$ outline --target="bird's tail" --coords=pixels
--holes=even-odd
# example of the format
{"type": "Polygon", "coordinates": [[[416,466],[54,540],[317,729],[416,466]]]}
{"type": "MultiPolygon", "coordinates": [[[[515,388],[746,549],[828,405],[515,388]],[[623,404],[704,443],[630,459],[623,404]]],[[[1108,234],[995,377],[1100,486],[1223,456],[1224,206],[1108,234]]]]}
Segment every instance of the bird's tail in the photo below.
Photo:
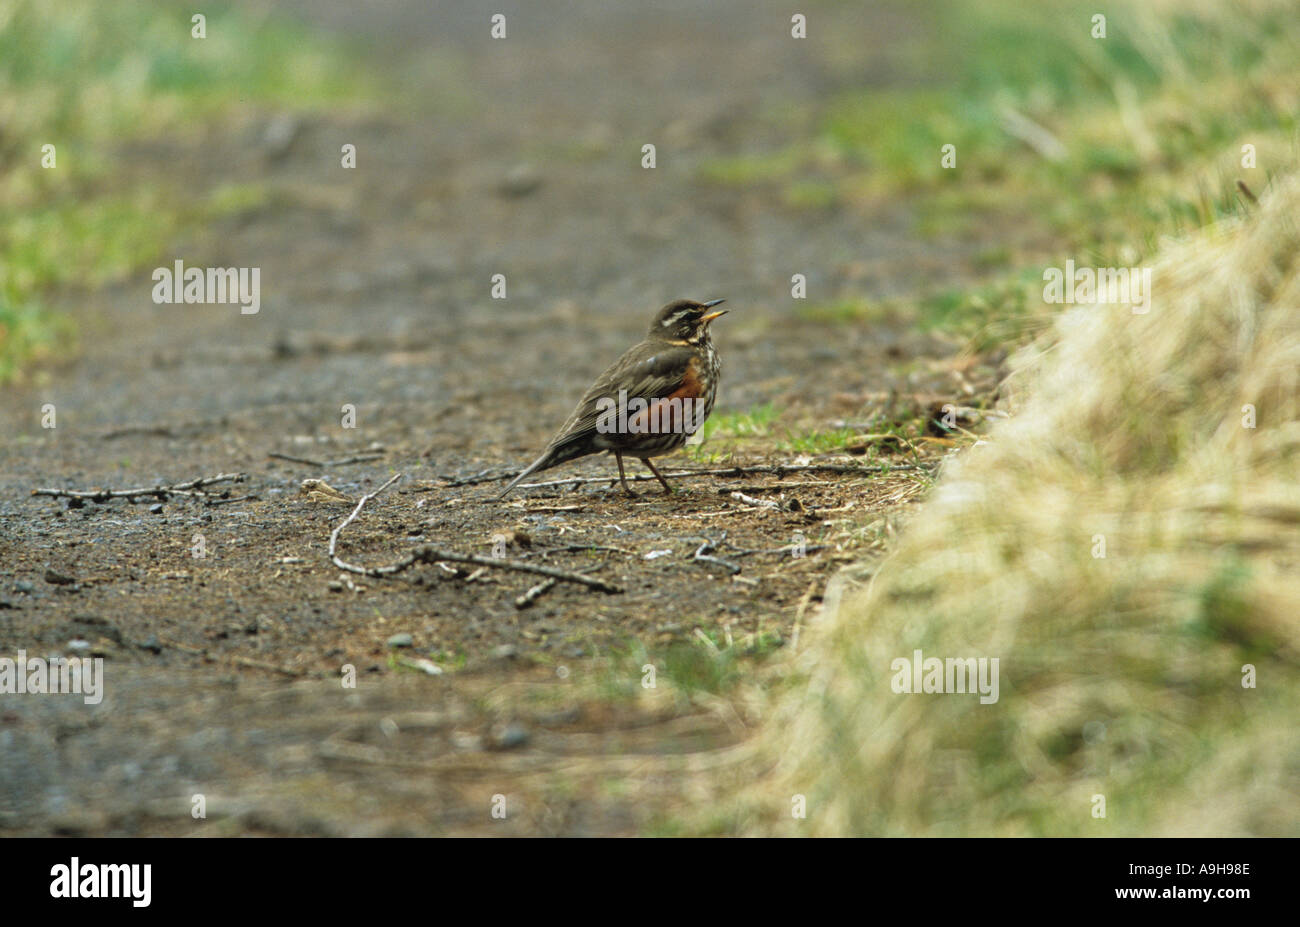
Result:
{"type": "Polygon", "coordinates": [[[537,471],[548,469],[571,460],[595,452],[582,440],[571,439],[557,445],[550,446],[534,461],[514,478],[497,498],[499,500],[503,499],[524,479],[537,471]]]}
{"type": "Polygon", "coordinates": [[[539,456],[535,461],[522,471],[512,480],[498,497],[498,501],[505,498],[521,481],[533,473],[550,465],[547,460],[551,455],[549,448],[548,451],[539,456]]]}

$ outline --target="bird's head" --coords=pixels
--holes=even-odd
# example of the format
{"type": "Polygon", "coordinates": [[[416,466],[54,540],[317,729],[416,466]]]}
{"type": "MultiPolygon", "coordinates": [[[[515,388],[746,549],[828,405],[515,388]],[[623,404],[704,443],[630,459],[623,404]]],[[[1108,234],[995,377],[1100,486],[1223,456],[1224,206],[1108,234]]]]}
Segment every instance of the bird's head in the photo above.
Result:
{"type": "Polygon", "coordinates": [[[668,304],[656,313],[648,333],[650,339],[677,342],[699,343],[707,337],[709,324],[729,310],[710,311],[726,300],[718,299],[702,303],[686,299],[681,299],[668,304]]]}

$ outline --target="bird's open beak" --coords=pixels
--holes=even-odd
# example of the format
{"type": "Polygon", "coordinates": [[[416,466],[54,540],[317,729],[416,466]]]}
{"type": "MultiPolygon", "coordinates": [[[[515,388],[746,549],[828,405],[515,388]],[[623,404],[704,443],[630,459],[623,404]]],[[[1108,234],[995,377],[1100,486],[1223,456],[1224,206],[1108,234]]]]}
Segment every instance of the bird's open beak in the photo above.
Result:
{"type": "MultiPolygon", "coordinates": [[[[702,317],[701,323],[708,323],[724,314],[729,310],[719,310],[719,311],[711,313],[702,317]]],[[[703,304],[704,309],[711,308],[725,302],[725,299],[715,299],[703,304]]]]}

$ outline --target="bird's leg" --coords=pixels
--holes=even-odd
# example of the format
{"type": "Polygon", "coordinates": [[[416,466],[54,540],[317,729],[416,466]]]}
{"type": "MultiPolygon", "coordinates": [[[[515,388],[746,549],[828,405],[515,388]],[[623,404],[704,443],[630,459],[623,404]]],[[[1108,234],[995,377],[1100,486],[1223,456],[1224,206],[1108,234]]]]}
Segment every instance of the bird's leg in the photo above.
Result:
{"type": "Polygon", "coordinates": [[[625,492],[630,496],[637,496],[629,487],[626,481],[621,451],[614,451],[619,471],[620,481],[625,492]]]}
{"type": "Polygon", "coordinates": [[[642,458],[644,463],[649,467],[655,476],[663,486],[666,494],[671,494],[673,490],[659,471],[654,466],[650,458],[642,458]]]}

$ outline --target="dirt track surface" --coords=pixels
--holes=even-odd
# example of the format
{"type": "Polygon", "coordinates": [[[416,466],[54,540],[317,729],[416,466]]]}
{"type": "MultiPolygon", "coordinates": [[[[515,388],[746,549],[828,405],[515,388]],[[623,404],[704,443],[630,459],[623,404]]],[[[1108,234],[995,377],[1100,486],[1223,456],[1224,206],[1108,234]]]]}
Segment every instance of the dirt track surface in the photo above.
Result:
{"type": "MultiPolygon", "coordinates": [[[[12,833],[637,833],[673,817],[692,799],[680,779],[742,744],[756,722],[636,691],[606,704],[579,685],[613,649],[764,633],[788,639],[801,610],[808,621],[854,527],[917,499],[920,484],[905,472],[870,480],[819,473],[679,480],[671,498],[644,482],[635,501],[604,484],[520,492],[497,504],[500,483],[448,485],[470,474],[518,469],[534,456],[592,378],[640,336],[654,309],[674,297],[727,298],[733,311],[714,327],[724,366],[718,414],[772,401],[790,423],[851,419],[899,394],[948,390],[950,345],[904,330],[809,323],[795,317],[789,275],[803,272],[820,297],[896,294],[964,272],[961,248],[914,238],[904,204],[875,211],[787,211],[762,193],[711,187],[695,179],[700,159],[783,144],[762,114],[772,106],[813,108],[825,94],[872,77],[871,52],[910,25],[853,11],[824,11],[806,43],[789,39],[787,9],[774,3],[681,4],[677,12],[505,5],[510,38],[491,43],[484,16],[467,2],[437,14],[414,0],[357,16],[348,4],[286,4],[318,28],[343,30],[376,43],[375,67],[430,77],[375,111],[291,116],[288,146],[265,141],[278,113],[256,112],[130,152],[132,168],[183,197],[229,184],[265,183],[266,204],[177,244],[161,264],[261,267],[262,307],[153,305],[149,268],[109,291],[63,295],[82,328],[82,354],[0,406],[0,655],[98,654],[106,659],[106,698],[93,708],[72,697],[5,697],[0,730],[0,831],[12,833]],[[343,578],[324,555],[329,535],[351,506],[312,501],[298,487],[315,477],[356,499],[397,471],[407,475],[348,527],[341,550],[351,560],[378,564],[421,542],[487,556],[500,535],[509,556],[594,574],[627,590],[610,596],[561,582],[525,610],[514,605],[537,576],[425,565],[389,580],[343,578]],[[248,474],[219,505],[182,499],[84,504],[29,496],[33,487],[120,488],[182,481],[223,472],[248,474]],[[858,30],[862,65],[827,65],[818,34],[858,30]],[[271,452],[329,462],[379,446],[381,459],[323,468],[270,458],[271,452]],[[707,538],[743,570],[737,575],[692,555],[707,538]],[[822,548],[799,560],[779,551],[799,534],[822,548]],[[759,509],[729,496],[737,488],[781,506],[759,509]],[[358,146],[358,170],[339,168],[341,144],[358,146]],[[506,821],[489,816],[492,795],[510,797],[506,821]],[[507,276],[508,300],[490,299],[491,276],[507,276]],[[658,168],[642,170],[640,147],[658,145],[658,168]],[[41,404],[56,404],[57,429],[40,428],[41,404]],[[207,795],[208,819],[190,818],[194,793],[207,795]],[[423,659],[442,669],[438,677],[398,666],[423,659]],[[356,406],[356,429],[339,427],[344,404],[356,406]],[[339,685],[343,664],[357,668],[356,689],[339,685]]],[[[613,460],[591,457],[537,477],[613,476],[613,460]]],[[[790,462],[788,453],[733,462],[790,462]]],[[[706,466],[676,455],[667,466],[706,466]]]]}

